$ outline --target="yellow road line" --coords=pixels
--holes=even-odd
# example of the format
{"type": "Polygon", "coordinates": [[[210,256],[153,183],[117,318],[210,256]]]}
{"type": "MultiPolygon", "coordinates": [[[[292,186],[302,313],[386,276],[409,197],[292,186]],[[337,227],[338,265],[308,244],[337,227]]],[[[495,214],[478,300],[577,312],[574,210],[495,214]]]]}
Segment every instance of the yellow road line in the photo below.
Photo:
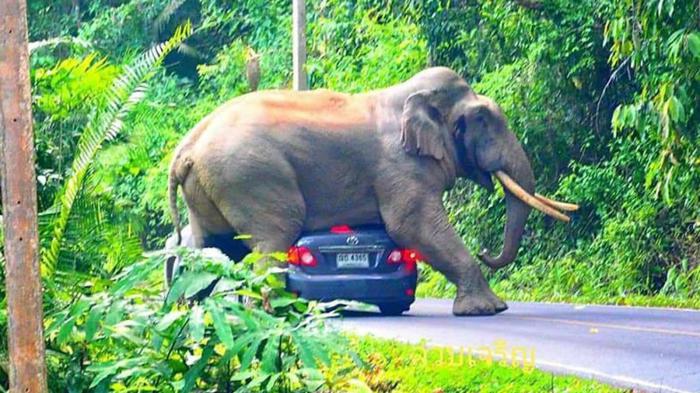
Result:
{"type": "Polygon", "coordinates": [[[540,317],[528,317],[503,314],[502,317],[513,319],[532,320],[537,321],[558,323],[583,326],[595,328],[606,328],[644,332],[687,336],[700,338],[700,332],[657,328],[634,326],[593,322],[574,320],[540,317]]]}

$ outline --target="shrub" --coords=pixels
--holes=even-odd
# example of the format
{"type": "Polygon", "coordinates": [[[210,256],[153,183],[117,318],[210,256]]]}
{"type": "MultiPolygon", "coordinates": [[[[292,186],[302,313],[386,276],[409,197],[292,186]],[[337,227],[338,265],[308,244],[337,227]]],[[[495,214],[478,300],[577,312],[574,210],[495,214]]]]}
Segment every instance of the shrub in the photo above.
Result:
{"type": "Polygon", "coordinates": [[[66,304],[56,305],[46,318],[49,361],[53,391],[122,391],[136,389],[165,392],[203,390],[251,392],[288,392],[317,391],[325,382],[319,366],[329,363],[331,355],[345,351],[341,340],[323,328],[322,321],[326,316],[318,305],[297,298],[285,292],[275,269],[257,276],[251,268],[263,255],[253,254],[236,264],[211,248],[200,251],[181,249],[177,252],[185,262],[186,270],[177,276],[167,293],[163,293],[162,272],[164,253],[155,254],[123,270],[112,282],[88,281],[82,285],[87,295],[73,297],[66,304]],[[190,300],[214,282],[218,290],[203,300],[190,300]],[[237,300],[242,296],[248,299],[245,304],[237,300]]]}

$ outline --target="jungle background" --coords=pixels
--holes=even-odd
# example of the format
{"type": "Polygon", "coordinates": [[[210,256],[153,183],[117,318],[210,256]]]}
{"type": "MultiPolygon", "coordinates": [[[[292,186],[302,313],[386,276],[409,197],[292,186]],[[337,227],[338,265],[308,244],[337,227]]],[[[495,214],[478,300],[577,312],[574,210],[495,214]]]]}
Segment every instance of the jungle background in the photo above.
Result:
{"type": "MultiPolygon", "coordinates": [[[[287,334],[319,316],[313,305],[289,297],[272,307],[279,319],[239,310],[256,348],[243,354],[234,326],[235,344],[222,319],[233,307],[220,298],[184,311],[176,298],[207,286],[213,274],[226,276],[249,296],[280,288],[270,276],[252,277],[242,268],[229,268],[195,252],[193,273],[162,308],[151,301],[162,289],[142,284],[159,269],[159,258],[143,258],[144,252],[159,249],[172,231],[167,205],[167,169],[173,149],[191,126],[222,102],[249,91],[245,65],[259,54],[259,89],[291,87],[291,1],[282,0],[34,0],[29,2],[29,30],[37,176],[48,345],[57,391],[105,390],[139,381],[151,387],[179,374],[178,390],[208,381],[214,384],[232,380],[225,372],[201,374],[216,359],[224,364],[240,353],[238,367],[259,358],[263,365],[238,380],[239,387],[258,378],[254,389],[296,386],[300,380],[269,347],[288,345],[290,359],[312,366],[314,355],[299,349],[310,337],[287,334]],[[196,342],[211,337],[195,351],[198,362],[185,361],[193,349],[180,339],[185,329],[196,342]],[[274,324],[278,337],[259,334],[274,324]],[[181,359],[185,369],[178,369],[173,359],[181,359]],[[106,361],[88,366],[87,358],[106,361]]],[[[518,259],[511,267],[488,275],[496,292],[508,299],[643,304],[700,307],[700,5],[695,0],[427,0],[422,1],[322,0],[306,3],[309,87],[355,92],[390,86],[429,66],[451,66],[479,92],[499,102],[532,162],[540,192],[582,205],[569,225],[557,223],[535,212],[531,215],[518,259]]],[[[499,250],[505,209],[500,192],[490,194],[465,180],[444,196],[452,220],[474,255],[482,245],[499,250]]],[[[454,287],[423,264],[419,295],[452,296],[454,287]]],[[[0,327],[6,331],[4,291],[0,327]]]]}

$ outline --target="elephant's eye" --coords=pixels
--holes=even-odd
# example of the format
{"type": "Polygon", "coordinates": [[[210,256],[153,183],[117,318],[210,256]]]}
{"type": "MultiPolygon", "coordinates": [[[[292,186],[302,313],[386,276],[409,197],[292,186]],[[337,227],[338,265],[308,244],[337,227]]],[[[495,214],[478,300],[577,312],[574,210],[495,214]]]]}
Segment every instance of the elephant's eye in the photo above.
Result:
{"type": "Polygon", "coordinates": [[[464,116],[460,116],[457,121],[455,125],[455,133],[457,136],[461,136],[465,134],[466,132],[466,121],[464,116]]]}
{"type": "Polygon", "coordinates": [[[428,114],[431,118],[432,119],[437,121],[441,119],[442,117],[442,115],[438,109],[432,106],[428,106],[427,110],[428,112],[428,114]]]}

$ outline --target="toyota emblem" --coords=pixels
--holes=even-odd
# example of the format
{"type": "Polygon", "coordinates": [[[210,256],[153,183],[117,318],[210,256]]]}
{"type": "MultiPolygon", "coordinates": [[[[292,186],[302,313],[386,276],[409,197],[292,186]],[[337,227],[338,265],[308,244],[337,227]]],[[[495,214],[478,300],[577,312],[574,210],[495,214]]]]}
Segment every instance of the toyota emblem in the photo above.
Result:
{"type": "Polygon", "coordinates": [[[354,236],[350,236],[346,239],[346,243],[349,245],[358,245],[359,243],[359,241],[358,237],[353,235],[354,236]]]}

